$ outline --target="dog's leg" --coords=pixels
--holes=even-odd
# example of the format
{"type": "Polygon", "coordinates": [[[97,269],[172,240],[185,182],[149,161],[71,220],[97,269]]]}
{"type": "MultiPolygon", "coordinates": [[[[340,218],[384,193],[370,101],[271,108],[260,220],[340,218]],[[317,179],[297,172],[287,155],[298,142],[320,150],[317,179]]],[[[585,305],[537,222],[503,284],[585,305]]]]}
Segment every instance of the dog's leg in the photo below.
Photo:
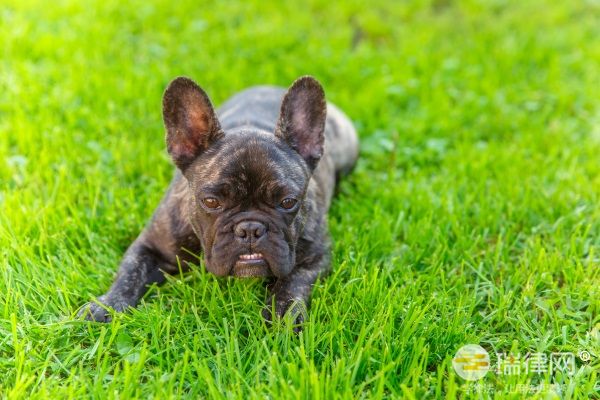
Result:
{"type": "Polygon", "coordinates": [[[269,322],[272,321],[273,316],[281,318],[288,312],[293,316],[295,325],[294,331],[299,332],[306,316],[308,306],[314,284],[319,277],[326,274],[329,270],[330,266],[329,250],[317,257],[313,257],[309,260],[302,261],[288,276],[278,279],[271,288],[271,295],[262,313],[264,318],[269,322]]]}
{"type": "Polygon", "coordinates": [[[93,321],[106,322],[110,321],[110,315],[106,308],[111,308],[118,312],[124,311],[130,307],[135,307],[150,285],[163,283],[165,279],[164,272],[172,272],[177,269],[162,257],[159,252],[143,243],[138,239],[128,249],[120,265],[117,277],[107,293],[97,298],[97,302],[91,302],[87,304],[80,310],[79,315],[93,321]]]}
{"type": "Polygon", "coordinates": [[[88,303],[80,310],[79,315],[89,320],[105,322],[110,321],[110,315],[106,308],[111,308],[118,312],[124,311],[130,307],[135,307],[150,285],[163,283],[166,279],[164,274],[174,274],[179,272],[178,264],[187,271],[189,262],[194,262],[198,259],[192,255],[200,252],[200,243],[191,226],[183,216],[187,208],[186,201],[186,195],[187,184],[179,173],[177,174],[149,224],[127,250],[121,262],[116,279],[108,291],[94,302],[88,303]]]}

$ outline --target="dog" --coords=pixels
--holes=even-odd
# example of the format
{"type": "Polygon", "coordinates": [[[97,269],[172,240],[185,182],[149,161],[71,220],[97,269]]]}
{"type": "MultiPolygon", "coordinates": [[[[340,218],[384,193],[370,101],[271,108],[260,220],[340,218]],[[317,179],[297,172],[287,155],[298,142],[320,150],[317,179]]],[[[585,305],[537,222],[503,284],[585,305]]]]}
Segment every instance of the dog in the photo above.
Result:
{"type": "MultiPolygon", "coordinates": [[[[113,284],[106,293],[81,308],[79,315],[88,320],[106,322],[111,320],[109,309],[121,312],[136,306],[150,285],[164,283],[166,274],[174,274],[198,261],[197,254],[203,253],[206,270],[218,276],[265,277],[270,282],[269,299],[262,313],[267,322],[281,317],[297,307],[306,309],[315,280],[330,270],[330,242],[327,224],[327,213],[338,179],[352,170],[358,158],[359,144],[357,133],[348,117],[334,105],[327,103],[320,83],[309,75],[296,80],[288,90],[273,86],[255,86],[236,94],[215,111],[207,94],[191,79],[179,76],[169,84],[163,96],[163,114],[168,152],[177,169],[171,184],[149,223],[125,253],[113,284]]],[[[294,317],[297,324],[301,325],[305,317],[301,311],[294,317]]]]}

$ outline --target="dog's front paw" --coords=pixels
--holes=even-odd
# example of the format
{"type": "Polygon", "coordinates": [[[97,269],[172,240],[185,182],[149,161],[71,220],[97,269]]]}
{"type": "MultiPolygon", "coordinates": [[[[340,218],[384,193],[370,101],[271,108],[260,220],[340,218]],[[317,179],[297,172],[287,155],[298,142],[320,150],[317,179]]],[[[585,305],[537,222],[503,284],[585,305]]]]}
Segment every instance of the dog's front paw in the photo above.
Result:
{"type": "Polygon", "coordinates": [[[112,319],[110,312],[111,309],[117,312],[123,312],[128,308],[132,306],[128,301],[121,299],[116,300],[105,296],[100,296],[97,301],[88,303],[83,306],[78,313],[78,317],[89,321],[102,322],[110,322],[112,319]]]}
{"type": "Polygon", "coordinates": [[[267,322],[270,323],[275,319],[281,319],[287,323],[292,324],[294,332],[299,333],[302,329],[302,325],[307,317],[307,307],[305,301],[301,299],[276,299],[272,299],[262,311],[262,315],[267,322]]]}

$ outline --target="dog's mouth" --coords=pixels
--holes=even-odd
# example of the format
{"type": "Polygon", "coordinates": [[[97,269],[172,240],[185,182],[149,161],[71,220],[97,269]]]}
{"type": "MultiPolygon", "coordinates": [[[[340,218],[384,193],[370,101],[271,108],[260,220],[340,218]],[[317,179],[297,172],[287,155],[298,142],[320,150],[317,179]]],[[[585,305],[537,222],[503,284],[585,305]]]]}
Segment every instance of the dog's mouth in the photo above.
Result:
{"type": "Polygon", "coordinates": [[[237,277],[266,277],[272,275],[269,266],[262,253],[249,253],[245,254],[239,255],[238,259],[235,264],[233,270],[233,275],[237,277]]]}
{"type": "Polygon", "coordinates": [[[264,257],[263,257],[262,253],[253,253],[249,254],[243,254],[239,256],[239,260],[252,262],[253,261],[264,261],[264,257]]]}

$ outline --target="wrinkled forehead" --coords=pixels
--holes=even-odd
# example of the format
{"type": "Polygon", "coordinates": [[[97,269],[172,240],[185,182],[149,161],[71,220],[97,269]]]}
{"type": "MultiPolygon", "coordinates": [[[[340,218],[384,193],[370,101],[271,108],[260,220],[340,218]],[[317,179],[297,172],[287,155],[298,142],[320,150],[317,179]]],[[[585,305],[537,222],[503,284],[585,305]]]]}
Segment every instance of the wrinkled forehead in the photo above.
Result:
{"type": "Polygon", "coordinates": [[[259,195],[278,195],[282,192],[286,191],[291,193],[281,193],[281,195],[299,193],[303,192],[309,177],[308,169],[298,154],[286,145],[278,140],[272,133],[262,132],[239,132],[227,134],[225,138],[218,143],[197,160],[194,166],[194,185],[199,189],[211,189],[232,191],[241,196],[259,195]]]}

